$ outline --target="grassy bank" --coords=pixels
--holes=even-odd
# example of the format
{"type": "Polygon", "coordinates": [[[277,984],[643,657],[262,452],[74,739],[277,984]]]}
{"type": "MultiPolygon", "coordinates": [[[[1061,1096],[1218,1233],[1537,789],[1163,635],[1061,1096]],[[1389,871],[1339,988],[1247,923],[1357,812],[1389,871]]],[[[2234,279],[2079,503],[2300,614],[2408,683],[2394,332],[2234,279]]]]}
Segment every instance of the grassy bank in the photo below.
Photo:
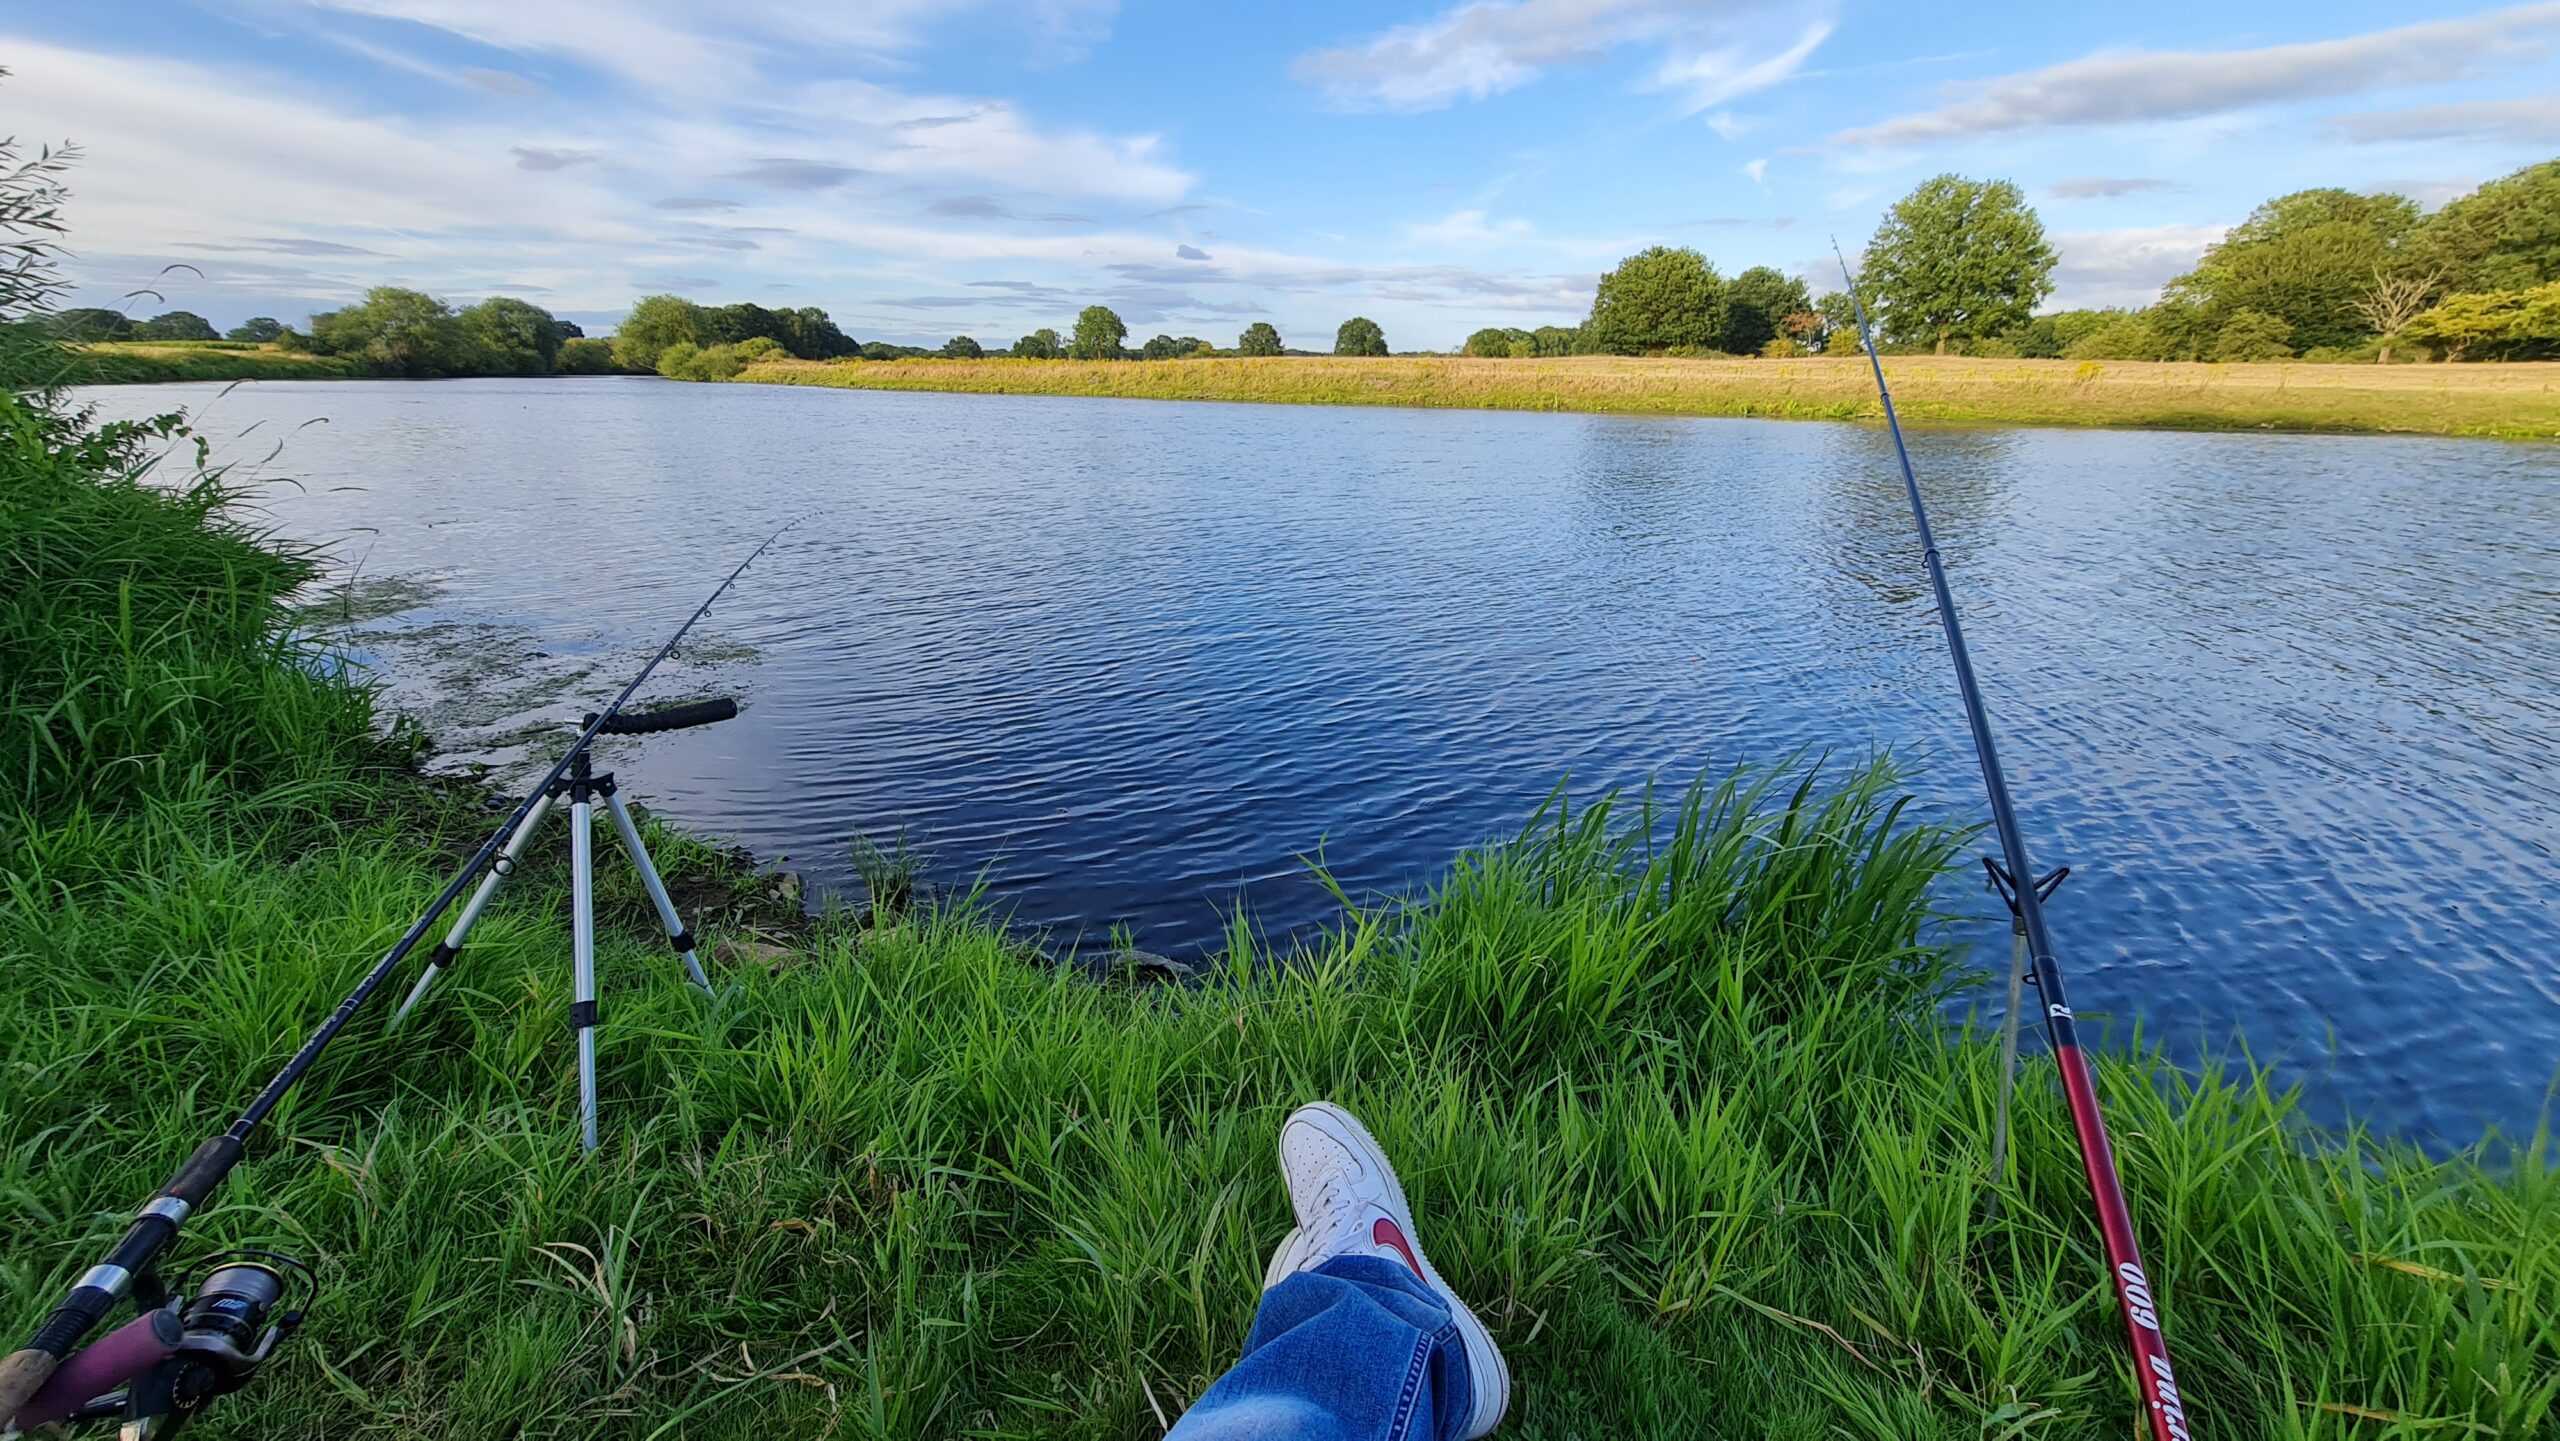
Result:
{"type": "Polygon", "coordinates": [[[138,342],[103,342],[66,347],[67,357],[61,384],[108,384],[275,379],[332,379],[361,377],[365,372],[348,360],[284,350],[271,345],[252,346],[138,342]]]}
{"type": "MultiPolygon", "coordinates": [[[[746,381],[854,388],[1256,402],[1851,420],[1882,417],[1863,359],[1713,360],[1588,357],[1523,360],[1425,357],[1371,359],[1290,357],[1131,362],[956,361],[770,362],[749,368],[746,381]]],[[[1888,359],[1888,374],[1903,418],[1920,423],[2375,432],[2526,438],[2560,437],[2560,364],[2381,366],[1990,360],[1919,356],[1888,359]]]]}
{"type": "MultiPolygon", "coordinates": [[[[1420,904],[1361,913],[1285,957],[1238,936],[1229,978],[1189,991],[1075,980],[966,905],[818,924],[778,947],[724,952],[713,1004],[683,990],[623,869],[604,866],[604,1151],[577,1154],[559,848],[545,845],[408,1034],[360,1017],[190,1229],[198,1244],[272,1244],[315,1261],[326,1291],[303,1340],[207,1423],[208,1436],[1150,1436],[1234,1356],[1286,1209],[1269,1153],[1278,1117],[1314,1095],[1346,1101],[1402,1161],[1433,1256],[1491,1323],[1521,1379],[1509,1436],[2022,1438],[2130,1435],[2122,1345],[2050,1071],[2031,1067],[2012,1175],[1989,1174],[1994,1052],[1935,1023],[1948,960],[1920,944],[1926,889],[1959,838],[1903,820],[1885,774],[1730,784],[1691,796],[1667,845],[1628,808],[1557,809],[1455,867],[1420,904]]],[[[212,490],[169,493],[97,476],[101,453],[17,412],[0,453],[0,661],[7,854],[0,873],[0,1327],[23,1328],[404,926],[487,817],[410,777],[404,747],[373,744],[369,700],[290,639],[283,599],[302,566],[225,527],[212,490]]],[[[2367,1137],[2310,1133],[2249,1073],[2187,1078],[2131,1055],[2104,1066],[2122,1160],[2202,1436],[2224,1437],[2524,1436],[2550,1424],[2560,1387],[2560,1185],[2541,1150],[2430,1160],[2367,1137]]],[[[661,836],[694,898],[737,893],[716,855],[661,836]]],[[[696,923],[734,939],[746,908],[720,902],[696,923]]]]}

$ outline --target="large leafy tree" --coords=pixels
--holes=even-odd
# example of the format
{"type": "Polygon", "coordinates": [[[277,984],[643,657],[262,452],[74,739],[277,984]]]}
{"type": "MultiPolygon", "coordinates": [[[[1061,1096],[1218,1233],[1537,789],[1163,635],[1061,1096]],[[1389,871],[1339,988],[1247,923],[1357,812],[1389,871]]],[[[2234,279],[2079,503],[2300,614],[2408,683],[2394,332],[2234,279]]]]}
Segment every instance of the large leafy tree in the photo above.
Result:
{"type": "Polygon", "coordinates": [[[1727,316],[1720,348],[1735,354],[1755,354],[1783,332],[1788,316],[1812,312],[1813,303],[1805,282],[1764,266],[1746,269],[1727,285],[1727,316]]]}
{"type": "Polygon", "coordinates": [[[259,316],[250,318],[226,333],[225,338],[229,340],[264,344],[276,341],[284,334],[284,328],[280,321],[272,317],[259,316]]]}
{"type": "Polygon", "coordinates": [[[1087,307],[1080,312],[1075,323],[1069,354],[1071,358],[1084,360],[1121,358],[1123,345],[1128,333],[1126,325],[1112,309],[1098,304],[1087,307]]]}
{"type": "Polygon", "coordinates": [[[1017,358],[1048,360],[1059,359],[1062,350],[1059,334],[1053,329],[1045,327],[1017,339],[1011,349],[1011,354],[1017,358]]]}
{"type": "Polygon", "coordinates": [[[59,339],[86,342],[110,341],[130,339],[136,324],[127,315],[114,310],[96,307],[73,307],[43,315],[40,322],[45,331],[59,339]]]}
{"type": "Polygon", "coordinates": [[[2365,195],[2334,188],[2295,192],[2266,202],[2206,252],[2194,270],[2170,283],[2163,302],[2196,307],[2204,327],[2217,333],[2230,316],[2249,309],[2289,324],[2293,343],[2300,347],[2347,345],[2369,334],[2369,323],[2360,310],[2378,274],[2398,266],[2397,248],[2420,224],[2415,203],[2399,195],[2365,195]]]}
{"type": "Polygon", "coordinates": [[[671,293],[643,297],[635,303],[613,336],[614,359],[625,371],[656,372],[660,355],[668,346],[679,343],[702,345],[701,306],[671,293]]]}
{"type": "Polygon", "coordinates": [[[462,335],[461,367],[474,373],[496,375],[540,375],[554,372],[564,339],[557,323],[548,311],[521,299],[503,296],[486,299],[461,311],[457,319],[462,335]]]}
{"type": "Polygon", "coordinates": [[[2056,258],[2039,219],[2015,184],[2004,180],[1985,182],[1945,173],[1927,181],[1895,203],[1869,243],[1864,262],[1866,280],[1886,339],[1900,343],[1928,343],[1942,354],[1955,341],[1987,337],[2024,324],[2051,291],[2056,258]]]}
{"type": "Polygon", "coordinates": [[[1624,355],[1680,347],[1712,347],[1722,338],[1727,305],[1724,283],[1704,257],[1693,249],[1655,246],[1628,257],[1600,279],[1583,334],[1590,348],[1624,355]]]}
{"type": "Polygon", "coordinates": [[[416,378],[450,375],[467,367],[463,335],[455,313],[447,303],[418,291],[389,286],[372,288],[359,304],[312,316],[312,345],[319,353],[350,358],[378,374],[416,378]]]}
{"type": "Polygon", "coordinates": [[[1462,354],[1469,357],[1488,358],[1526,357],[1537,354],[1537,341],[1531,332],[1516,328],[1486,327],[1470,334],[1462,346],[1462,354]]]}
{"type": "Polygon", "coordinates": [[[1240,334],[1237,349],[1239,354],[1245,356],[1277,356],[1283,353],[1282,339],[1274,326],[1268,322],[1258,321],[1251,324],[1240,334]]]}
{"type": "Polygon", "coordinates": [[[2560,160],[2545,161],[2484,185],[2470,195],[2454,200],[2420,224],[2409,238],[2398,269],[2404,274],[2435,280],[2437,293],[2520,291],[2560,280],[2560,160]]]}
{"type": "Polygon", "coordinates": [[[942,357],[952,359],[980,359],[985,353],[982,345],[972,337],[960,335],[951,338],[944,343],[939,352],[942,357]]]}
{"type": "Polygon", "coordinates": [[[151,318],[137,326],[135,332],[137,338],[151,340],[183,340],[208,341],[220,339],[219,332],[203,317],[193,312],[174,310],[151,318]]]}
{"type": "Polygon", "coordinates": [[[1177,358],[1184,353],[1182,343],[1170,334],[1160,334],[1149,339],[1140,349],[1140,358],[1147,360],[1168,360],[1177,358]]]}
{"type": "Polygon", "coordinates": [[[1382,329],[1377,322],[1366,317],[1356,316],[1345,321],[1338,329],[1334,355],[1372,357],[1389,355],[1389,350],[1382,329]]]}

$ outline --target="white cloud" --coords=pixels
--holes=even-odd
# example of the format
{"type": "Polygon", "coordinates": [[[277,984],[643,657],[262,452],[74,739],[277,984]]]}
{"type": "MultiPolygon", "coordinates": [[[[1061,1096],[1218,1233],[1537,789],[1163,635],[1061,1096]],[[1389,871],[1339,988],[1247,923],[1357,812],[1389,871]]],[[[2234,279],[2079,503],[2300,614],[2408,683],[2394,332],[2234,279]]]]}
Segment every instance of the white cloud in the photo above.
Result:
{"type": "Polygon", "coordinates": [[[1743,173],[1756,185],[1765,184],[1768,162],[1767,158],[1756,158],[1741,167],[1743,173]]]}
{"type": "MultiPolygon", "coordinates": [[[[1700,96],[1692,111],[1718,104],[1718,88],[1758,67],[1783,63],[1784,74],[1722,91],[1725,99],[1785,78],[1803,58],[1792,50],[1760,61],[1743,61],[1723,32],[1754,8],[1754,0],[1472,0],[1424,21],[1388,29],[1365,40],[1301,55],[1290,68],[1294,79],[1322,90],[1333,105],[1350,110],[1427,110],[1491,96],[1526,85],[1555,66],[1595,61],[1629,44],[1648,43],[1688,51],[1691,57],[1669,61],[1662,84],[1688,84],[1700,96]]],[[[1797,47],[1807,54],[1830,29],[1821,24],[1797,47]]]]}
{"type": "Polygon", "coordinates": [[[1472,246],[1519,239],[1530,234],[1533,228],[1528,221],[1517,218],[1494,222],[1483,208],[1471,208],[1457,211],[1437,221],[1409,227],[1406,234],[1413,240],[1443,246],[1472,246]]]}
{"type": "Polygon", "coordinates": [[[2205,250],[2225,233],[2228,227],[2215,225],[2172,225],[2099,231],[2057,232],[2050,237],[2058,258],[2051,308],[2139,307],[2155,301],[2164,283],[2192,268],[2205,250]]]}
{"type": "Polygon", "coordinates": [[[2361,142],[2413,141],[2482,138],[2524,145],[2545,146],[2560,142],[2560,94],[2515,99],[2465,102],[2343,115],[2335,118],[2334,127],[2349,139],[2361,142]]]}
{"type": "Polygon", "coordinates": [[[2117,198],[2140,193],[2174,190],[2180,188],[2174,181],[2150,178],[2076,177],[2053,182],[2043,188],[2052,196],[2065,200],[2082,199],[2117,198]]]}
{"type": "Polygon", "coordinates": [[[1746,59],[1742,47],[1722,47],[1665,63],[1657,73],[1656,84],[1688,91],[1684,113],[1694,114],[1751,93],[1773,87],[1795,76],[1810,56],[1834,31],[1829,22],[1818,22],[1808,26],[1796,42],[1784,50],[1755,59],[1746,59]]]}
{"type": "Polygon", "coordinates": [[[2109,53],[1973,84],[1971,97],[1937,109],[1839,132],[1833,141],[1847,145],[1906,146],[2019,130],[2134,123],[2192,118],[2270,103],[2363,93],[2455,80],[2541,53],[2543,33],[2560,26],[2560,3],[2547,0],[2463,19],[2427,22],[2340,39],[2231,51],[2109,53]]]}

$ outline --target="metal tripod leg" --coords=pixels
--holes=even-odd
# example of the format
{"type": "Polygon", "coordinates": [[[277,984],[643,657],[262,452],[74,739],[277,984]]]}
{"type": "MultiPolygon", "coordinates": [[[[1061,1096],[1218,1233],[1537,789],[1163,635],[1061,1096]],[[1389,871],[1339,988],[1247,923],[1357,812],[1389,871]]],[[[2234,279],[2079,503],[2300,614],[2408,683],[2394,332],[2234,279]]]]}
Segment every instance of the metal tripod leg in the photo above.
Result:
{"type": "Polygon", "coordinates": [[[469,932],[502,883],[513,872],[529,839],[547,816],[555,800],[548,793],[538,799],[494,861],[490,869],[456,919],[446,938],[434,949],[418,980],[389,1021],[390,1030],[399,1027],[423,998],[441,970],[457,956],[469,932]]]}
{"type": "Polygon", "coordinates": [[[571,799],[571,828],[573,900],[573,1001],[569,1018],[576,1034],[584,1151],[592,1152],[598,1146],[597,1083],[594,1029],[597,1017],[593,906],[594,896],[593,869],[592,804],[582,778],[571,799]]]}
{"type": "Polygon", "coordinates": [[[691,982],[707,994],[713,991],[698,957],[695,939],[685,927],[645,847],[632,816],[617,791],[605,792],[606,804],[625,849],[640,876],[674,948],[680,953],[691,982]]]}
{"type": "MultiPolygon", "coordinates": [[[[2023,984],[2026,971],[2027,941],[2023,924],[2013,924],[2013,962],[2009,976],[2001,1053],[2001,1069],[1991,1161],[1991,1175],[1995,1189],[2003,1181],[2010,1130],[2010,1112],[2016,1077],[2023,984]]],[[[1987,1204],[1996,1207],[1997,1189],[1987,1194],[1987,1204]]]]}

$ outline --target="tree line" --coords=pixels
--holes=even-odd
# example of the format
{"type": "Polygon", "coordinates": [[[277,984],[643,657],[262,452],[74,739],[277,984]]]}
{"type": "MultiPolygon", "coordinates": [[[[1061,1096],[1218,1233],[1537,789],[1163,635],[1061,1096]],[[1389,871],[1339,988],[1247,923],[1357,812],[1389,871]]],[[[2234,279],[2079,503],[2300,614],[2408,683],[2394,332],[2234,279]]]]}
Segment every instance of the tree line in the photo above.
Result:
{"type": "MultiPolygon", "coordinates": [[[[2408,197],[2321,187],[2263,203],[2145,308],[2036,312],[2052,291],[2056,257],[2037,214],[2014,183],[1939,175],[1891,206],[1866,248],[1861,282],[1882,349],[1998,357],[2147,360],[2372,362],[2541,358],[2560,354],[2560,161],[2548,161],[2491,182],[2427,215],[2408,197]]],[[[1581,326],[1478,330],[1461,349],[1465,355],[1522,357],[1572,354],[1797,355],[1857,349],[1852,300],[1840,291],[1812,298],[1804,282],[1758,266],[1726,281],[1697,250],[1656,246],[1628,257],[1602,278],[1581,326]]]]}

